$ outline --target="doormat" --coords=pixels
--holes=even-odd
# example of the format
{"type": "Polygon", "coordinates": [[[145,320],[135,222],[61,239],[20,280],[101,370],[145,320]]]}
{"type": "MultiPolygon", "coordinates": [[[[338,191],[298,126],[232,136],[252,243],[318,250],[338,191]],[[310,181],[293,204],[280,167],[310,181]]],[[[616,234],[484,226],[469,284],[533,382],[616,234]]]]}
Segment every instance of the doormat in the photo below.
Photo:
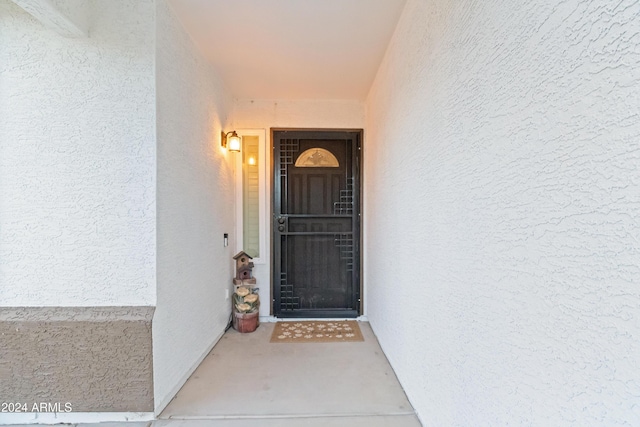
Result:
{"type": "Polygon", "coordinates": [[[290,322],[280,322],[276,323],[270,341],[273,343],[278,342],[287,343],[298,342],[302,343],[327,342],[354,342],[365,341],[357,321],[302,321],[298,322],[292,321],[290,322]]]}

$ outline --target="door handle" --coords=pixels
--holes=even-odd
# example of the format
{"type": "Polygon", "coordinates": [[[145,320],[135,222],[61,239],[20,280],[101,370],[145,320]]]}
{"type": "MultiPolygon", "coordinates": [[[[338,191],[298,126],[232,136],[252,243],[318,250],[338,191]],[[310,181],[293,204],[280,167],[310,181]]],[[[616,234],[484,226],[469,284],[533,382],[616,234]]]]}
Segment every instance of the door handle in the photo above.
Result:
{"type": "Polygon", "coordinates": [[[286,228],[282,225],[279,225],[278,227],[278,231],[283,232],[285,229],[286,228]]]}

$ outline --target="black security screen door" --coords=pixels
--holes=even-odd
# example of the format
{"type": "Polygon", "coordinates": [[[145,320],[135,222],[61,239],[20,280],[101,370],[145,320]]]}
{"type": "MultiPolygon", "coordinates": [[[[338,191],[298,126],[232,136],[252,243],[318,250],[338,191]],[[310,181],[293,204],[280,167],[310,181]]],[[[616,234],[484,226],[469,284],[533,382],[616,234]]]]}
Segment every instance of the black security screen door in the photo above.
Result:
{"type": "Polygon", "coordinates": [[[272,130],[274,170],[273,232],[274,252],[274,315],[281,317],[356,317],[360,309],[360,167],[361,131],[334,131],[272,130]]]}

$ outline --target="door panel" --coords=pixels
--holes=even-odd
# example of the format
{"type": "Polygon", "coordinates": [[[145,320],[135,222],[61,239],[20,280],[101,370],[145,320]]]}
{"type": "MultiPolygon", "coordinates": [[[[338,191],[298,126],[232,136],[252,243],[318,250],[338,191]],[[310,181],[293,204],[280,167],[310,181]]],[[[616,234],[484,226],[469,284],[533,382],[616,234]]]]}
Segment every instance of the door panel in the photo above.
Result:
{"type": "Polygon", "coordinates": [[[274,155],[274,177],[273,230],[274,254],[274,313],[280,317],[356,317],[360,310],[360,161],[360,131],[328,131],[274,130],[272,136],[274,155]]]}

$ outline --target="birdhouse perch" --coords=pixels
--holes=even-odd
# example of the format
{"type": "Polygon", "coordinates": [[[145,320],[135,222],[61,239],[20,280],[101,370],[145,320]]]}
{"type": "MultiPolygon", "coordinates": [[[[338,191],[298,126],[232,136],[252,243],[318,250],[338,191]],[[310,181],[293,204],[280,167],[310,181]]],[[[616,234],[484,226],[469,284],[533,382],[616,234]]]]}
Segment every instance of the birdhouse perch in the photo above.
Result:
{"type": "Polygon", "coordinates": [[[256,279],[252,275],[252,270],[254,266],[253,261],[251,263],[252,257],[247,254],[243,251],[241,251],[233,257],[236,262],[236,274],[233,280],[234,285],[245,285],[249,284],[251,285],[256,283],[256,279]]]}

